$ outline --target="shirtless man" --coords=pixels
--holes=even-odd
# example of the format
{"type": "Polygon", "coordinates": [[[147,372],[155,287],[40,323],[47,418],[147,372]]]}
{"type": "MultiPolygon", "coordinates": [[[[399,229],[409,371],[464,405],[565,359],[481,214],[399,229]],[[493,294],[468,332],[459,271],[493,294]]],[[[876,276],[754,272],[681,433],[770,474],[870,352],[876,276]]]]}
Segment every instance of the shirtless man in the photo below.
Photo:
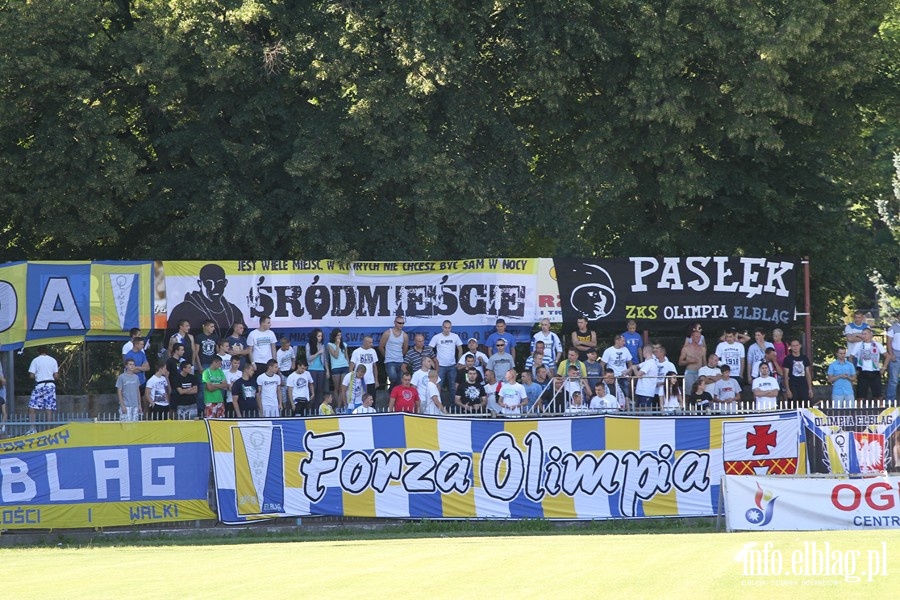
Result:
{"type": "Polygon", "coordinates": [[[702,336],[702,331],[698,326],[694,326],[691,330],[689,339],[682,348],[678,361],[678,365],[684,367],[685,371],[684,378],[684,385],[686,390],[691,390],[699,375],[699,370],[706,362],[706,347],[700,344],[700,340],[702,336]]]}

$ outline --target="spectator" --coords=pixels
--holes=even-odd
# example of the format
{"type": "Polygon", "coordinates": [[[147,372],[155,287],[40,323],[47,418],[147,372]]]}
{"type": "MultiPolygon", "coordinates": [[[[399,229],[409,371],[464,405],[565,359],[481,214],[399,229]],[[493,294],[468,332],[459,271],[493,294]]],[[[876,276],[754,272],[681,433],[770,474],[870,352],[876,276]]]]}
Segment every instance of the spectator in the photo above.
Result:
{"type": "Polygon", "coordinates": [[[318,413],[321,416],[334,416],[334,411],[332,407],[333,397],[332,392],[327,392],[323,394],[323,399],[321,405],[319,406],[318,413]]]}
{"type": "Polygon", "coordinates": [[[434,362],[432,358],[428,357],[424,357],[420,364],[420,369],[411,375],[411,385],[415,387],[417,391],[417,397],[420,402],[420,408],[424,408],[424,404],[428,397],[428,391],[429,373],[434,367],[434,362]]]}
{"type": "Polygon", "coordinates": [[[430,415],[437,415],[446,414],[446,410],[444,409],[440,395],[438,374],[437,370],[433,369],[428,373],[427,395],[424,401],[423,414],[430,415]]]}
{"type": "Polygon", "coordinates": [[[661,409],[664,414],[672,415],[680,413],[684,409],[683,394],[679,380],[676,371],[672,370],[666,372],[663,392],[660,397],[661,399],[661,409]]]}
{"type": "Polygon", "coordinates": [[[771,374],[767,363],[763,362],[758,365],[758,370],[757,377],[753,380],[751,388],[755,399],[755,409],[758,411],[776,410],[777,398],[779,391],[779,386],[777,381],[771,374]]]}
{"type": "Polygon", "coordinates": [[[528,401],[528,410],[525,412],[530,412],[534,405],[537,401],[543,391],[541,386],[534,382],[534,378],[532,373],[529,369],[522,372],[521,379],[521,384],[525,390],[528,401]]]}
{"type": "Polygon", "coordinates": [[[462,354],[457,364],[457,370],[463,372],[467,371],[467,360],[470,356],[473,360],[473,365],[478,371],[482,380],[484,371],[488,363],[488,356],[478,350],[478,342],[476,338],[469,338],[467,342],[467,351],[462,354]]]}
{"type": "Polygon", "coordinates": [[[857,359],[858,350],[863,340],[862,331],[869,326],[866,322],[864,312],[860,310],[856,310],[853,314],[851,322],[845,325],[844,331],[844,335],[848,345],[848,356],[854,365],[858,366],[857,359]]]}
{"type": "Polygon", "coordinates": [[[736,340],[736,329],[731,328],[725,331],[725,339],[717,345],[715,354],[718,355],[722,363],[729,366],[731,376],[742,383],[746,355],[745,350],[742,344],[736,340]]]}
{"type": "Polygon", "coordinates": [[[305,347],[305,354],[308,367],[308,373],[313,382],[314,395],[309,398],[308,410],[312,410],[321,403],[321,399],[325,391],[329,375],[328,361],[326,354],[327,350],[324,333],[321,329],[316,328],[311,331],[305,347]]]}
{"type": "Polygon", "coordinates": [[[624,410],[627,405],[626,397],[621,385],[621,380],[616,378],[614,370],[611,368],[607,368],[604,373],[604,377],[601,383],[606,389],[609,396],[616,399],[619,409],[624,410]]]}
{"type": "MultiPolygon", "coordinates": [[[[766,334],[764,328],[756,328],[754,331],[754,343],[749,346],[746,352],[746,359],[749,366],[749,376],[751,381],[759,375],[759,366],[765,359],[766,350],[770,348],[775,349],[772,343],[765,340],[766,334]]],[[[770,376],[775,375],[770,369],[770,376]]]]}
{"type": "Polygon", "coordinates": [[[576,367],[581,377],[586,377],[587,373],[584,364],[578,357],[578,351],[573,348],[568,350],[568,358],[565,360],[560,362],[557,368],[557,374],[563,376],[567,376],[570,367],[576,367]]]}
{"type": "Polygon", "coordinates": [[[365,377],[366,391],[374,395],[376,390],[378,379],[378,356],[376,351],[373,346],[373,338],[370,336],[364,336],[362,342],[362,346],[357,348],[351,353],[349,369],[351,372],[361,365],[366,367],[365,377]]]}
{"type": "Polygon", "coordinates": [[[487,368],[493,371],[499,380],[505,380],[505,376],[506,372],[514,368],[515,364],[512,355],[506,352],[507,342],[503,339],[498,339],[496,343],[496,352],[489,357],[487,368]]]}
{"type": "Polygon", "coordinates": [[[631,355],[631,361],[633,365],[639,365],[642,361],[642,357],[643,339],[641,335],[636,332],[637,324],[635,320],[628,320],[626,327],[626,331],[621,334],[625,341],[625,346],[629,351],[631,355]]]}
{"type": "Polygon", "coordinates": [[[401,380],[400,376],[405,356],[409,348],[409,339],[407,334],[403,330],[406,320],[404,316],[396,316],[394,319],[394,327],[384,331],[380,340],[379,347],[384,358],[386,373],[390,383],[390,388],[399,384],[401,380]]]}
{"type": "Polygon", "coordinates": [[[713,410],[718,412],[731,413],[736,412],[738,399],[742,389],[740,383],[735,379],[731,377],[731,368],[726,364],[721,366],[721,376],[715,385],[712,393],[714,401],[713,410]]]}
{"type": "Polygon", "coordinates": [[[547,356],[544,354],[542,342],[538,342],[538,347],[525,361],[524,366],[526,370],[531,371],[533,375],[536,375],[537,367],[544,365],[548,370],[552,366],[547,356]]]}
{"type": "MultiPolygon", "coordinates": [[[[388,408],[389,412],[419,413],[420,409],[420,399],[418,391],[411,383],[411,374],[402,372],[400,385],[396,386],[391,390],[388,408]]],[[[431,360],[428,359],[421,364],[425,364],[431,360]]]]}
{"type": "MultiPolygon", "coordinates": [[[[435,353],[433,347],[425,345],[423,334],[418,333],[414,335],[414,342],[413,347],[408,350],[404,357],[403,371],[412,374],[421,368],[421,364],[424,357],[435,358],[435,353]]],[[[472,341],[475,340],[475,349],[477,352],[477,340],[470,338],[469,343],[469,349],[472,350],[472,341]]],[[[488,358],[485,355],[485,364],[488,358]]]]}
{"type": "Polygon", "coordinates": [[[446,319],[442,324],[442,332],[432,337],[429,344],[435,351],[437,367],[440,380],[446,383],[450,394],[455,393],[456,373],[456,364],[461,353],[462,343],[458,335],[452,332],[452,322],[446,319]]]}
{"type": "MultiPolygon", "coordinates": [[[[587,359],[584,363],[586,380],[585,384],[586,390],[590,390],[603,378],[604,367],[598,360],[598,353],[596,348],[592,348],[587,350],[587,359]]],[[[586,394],[583,398],[589,398],[590,394],[586,394]]],[[[623,348],[623,353],[625,352],[623,348]]]]}
{"type": "MultiPolygon", "coordinates": [[[[123,356],[123,361],[125,355],[133,349],[133,339],[140,336],[141,329],[136,327],[129,330],[129,338],[127,342],[123,346],[121,352],[123,356]]],[[[146,341],[143,349],[146,353],[147,346],[146,341]]]]}
{"type": "Polygon", "coordinates": [[[577,391],[572,393],[568,404],[565,411],[565,414],[570,415],[574,415],[585,414],[589,412],[589,408],[583,401],[582,392],[577,391]]]}
{"type": "MultiPolygon", "coordinates": [[[[144,349],[144,339],[139,337],[132,338],[132,348],[124,355],[123,360],[133,360],[135,367],[135,373],[139,380],[139,401],[143,398],[146,388],[146,374],[150,369],[144,349]]],[[[143,407],[142,413],[149,411],[149,406],[143,407]]]]}
{"type": "Polygon", "coordinates": [[[183,359],[194,364],[195,350],[194,338],[190,331],[191,324],[187,319],[183,319],[177,322],[177,331],[169,337],[168,348],[168,353],[171,357],[174,352],[174,344],[182,344],[184,349],[182,356],[183,359]]]}
{"type": "Polygon", "coordinates": [[[281,336],[280,341],[280,346],[277,348],[275,357],[278,363],[278,369],[280,373],[285,380],[289,376],[296,370],[296,350],[291,346],[288,336],[281,336]]]}
{"type": "Polygon", "coordinates": [[[261,409],[261,416],[265,418],[280,417],[280,412],[279,408],[281,395],[282,379],[278,371],[278,363],[276,359],[272,358],[265,364],[265,369],[256,379],[258,391],[257,390],[258,402],[261,409]]]}
{"type": "MultiPolygon", "coordinates": [[[[229,369],[225,371],[225,360],[223,357],[223,369],[225,372],[225,379],[228,387],[225,396],[224,409],[226,418],[234,418],[236,415],[231,396],[234,383],[242,377],[242,371],[239,367],[240,363],[238,359],[231,360],[230,353],[228,362],[229,369]]],[[[223,344],[228,345],[227,340],[222,340],[223,344]]]]}
{"type": "Polygon", "coordinates": [[[125,360],[125,371],[119,375],[116,382],[117,395],[120,409],[120,420],[124,422],[134,422],[139,421],[142,413],[140,398],[140,383],[136,371],[134,360],[130,358],[125,360]]]}
{"type": "MultiPolygon", "coordinates": [[[[216,353],[220,358],[222,362],[222,368],[226,373],[231,370],[232,356],[230,352],[230,342],[224,338],[219,340],[218,339],[216,353]]],[[[236,373],[240,371],[235,368],[236,373]]]]}
{"type": "MultiPolygon", "coordinates": [[[[337,396],[337,406],[346,406],[346,400],[341,390],[341,383],[344,377],[349,371],[349,358],[347,345],[343,342],[342,331],[339,327],[331,330],[330,340],[327,346],[327,354],[325,358],[328,362],[325,368],[330,375],[334,392],[337,396]]],[[[323,388],[317,395],[324,400],[325,389],[323,388]]]]}
{"type": "Polygon", "coordinates": [[[873,330],[867,326],[862,331],[862,340],[858,345],[856,353],[857,377],[858,381],[856,397],[860,399],[874,400],[880,402],[884,397],[882,387],[882,376],[887,367],[887,354],[885,348],[880,342],[873,340],[873,330]]]}
{"type": "Polygon", "coordinates": [[[167,420],[169,415],[169,386],[168,373],[166,364],[161,362],[154,375],[150,377],[147,381],[145,389],[145,402],[148,408],[146,417],[151,420],[167,420]]]}
{"type": "Polygon", "coordinates": [[[888,375],[886,399],[888,406],[894,406],[896,403],[898,387],[898,381],[900,381],[900,312],[894,314],[893,324],[885,330],[886,338],[886,359],[888,367],[888,375]]]}
{"type": "Polygon", "coordinates": [[[173,418],[179,420],[192,420],[198,418],[197,405],[198,383],[194,371],[194,366],[192,362],[182,359],[176,371],[171,377],[172,400],[170,406],[173,418]]]}
{"type": "Polygon", "coordinates": [[[231,389],[232,407],[237,418],[249,418],[258,417],[261,412],[261,406],[258,399],[258,387],[254,376],[255,370],[255,365],[248,361],[244,365],[241,371],[241,377],[234,382],[231,389]]]}
{"type": "Polygon", "coordinates": [[[687,335],[684,341],[684,345],[697,345],[702,346],[705,350],[706,346],[705,338],[702,334],[702,325],[698,322],[694,322],[688,326],[687,335]],[[695,335],[696,332],[700,335],[695,335]]]}
{"type": "Polygon", "coordinates": [[[366,381],[367,368],[365,364],[360,364],[352,371],[345,375],[342,381],[341,386],[343,396],[347,399],[347,408],[339,407],[337,411],[339,414],[352,412],[357,407],[361,405],[363,396],[367,393],[371,393],[368,389],[366,381]]]}
{"type": "Polygon", "coordinates": [[[312,407],[315,396],[315,384],[313,378],[307,369],[306,361],[302,360],[297,360],[295,370],[286,379],[286,384],[288,400],[293,415],[298,416],[304,416],[308,415],[312,407]]]}
{"type": "Polygon", "coordinates": [[[688,399],[689,407],[693,410],[703,412],[708,411],[712,403],[713,398],[709,391],[707,391],[707,379],[701,375],[694,383],[688,399]]]}
{"type": "Polygon", "coordinates": [[[533,335],[531,345],[531,352],[535,351],[539,342],[543,344],[544,355],[548,362],[548,368],[562,358],[563,354],[563,349],[561,341],[555,332],[551,332],[551,324],[549,318],[543,318],[540,322],[540,330],[533,335]]]}
{"type": "Polygon", "coordinates": [[[486,349],[486,353],[488,357],[492,356],[498,340],[504,340],[509,353],[515,361],[515,337],[506,331],[506,324],[504,318],[498,318],[495,325],[496,331],[488,336],[485,341],[486,349]]]}
{"type": "Polygon", "coordinates": [[[772,332],[772,337],[773,339],[772,344],[776,351],[777,364],[781,366],[785,357],[787,356],[789,350],[787,345],[783,340],[783,330],[776,328],[772,332]]]}
{"type": "Polygon", "coordinates": [[[656,399],[657,379],[659,371],[659,364],[653,352],[653,348],[648,346],[642,349],[644,361],[632,367],[632,372],[636,380],[634,391],[634,401],[635,409],[641,411],[652,410],[656,403],[656,399]]]}
{"type": "Polygon", "coordinates": [[[692,325],[688,339],[682,347],[678,361],[678,365],[684,368],[684,384],[686,389],[690,390],[698,378],[700,369],[705,365],[707,361],[705,344],[701,344],[702,338],[701,328],[699,324],[692,325]]]}
{"type": "Polygon", "coordinates": [[[624,392],[628,390],[628,382],[624,377],[632,365],[632,357],[630,352],[626,346],[626,341],[624,335],[620,334],[615,337],[613,346],[607,348],[602,354],[601,361],[604,371],[608,368],[612,369],[617,378],[623,377],[619,382],[624,392]]]}
{"type": "Polygon", "coordinates": [[[484,387],[486,399],[486,409],[490,412],[495,415],[500,413],[500,407],[497,401],[497,393],[499,386],[494,373],[491,369],[485,369],[485,380],[484,387]]]}
{"type": "Polygon", "coordinates": [[[797,338],[790,341],[790,351],[783,361],[783,366],[786,376],[786,399],[797,401],[811,401],[812,386],[811,363],[808,357],[801,353],[801,344],[797,338]]]}
{"type": "Polygon", "coordinates": [[[230,387],[226,380],[225,374],[222,368],[222,360],[218,355],[214,355],[209,366],[203,372],[201,378],[204,390],[204,418],[223,418],[225,414],[224,402],[226,401],[230,391],[230,387]]]}
{"type": "Polygon", "coordinates": [[[251,332],[247,338],[247,343],[251,350],[250,359],[256,366],[256,373],[260,375],[265,374],[268,368],[268,361],[275,359],[277,338],[275,334],[271,329],[271,318],[268,316],[262,316],[259,320],[259,327],[251,332]]]}
{"type": "Polygon", "coordinates": [[[238,369],[241,373],[250,356],[251,349],[248,345],[247,340],[245,335],[246,327],[243,322],[235,322],[232,327],[232,334],[225,339],[229,345],[229,351],[233,358],[237,357],[239,361],[238,369]]]}
{"type": "Polygon", "coordinates": [[[576,329],[571,334],[571,340],[572,346],[578,354],[578,359],[582,361],[586,360],[586,355],[588,349],[597,347],[597,336],[595,331],[589,329],[587,319],[583,317],[579,317],[576,322],[576,329]]]}
{"type": "Polygon", "coordinates": [[[46,411],[46,421],[52,421],[52,412],[57,409],[56,384],[58,377],[58,362],[48,354],[47,346],[39,346],[38,351],[38,356],[33,359],[29,367],[29,377],[36,382],[32,391],[29,403],[30,430],[25,435],[36,434],[35,421],[35,411],[40,410],[46,411]]]}
{"type": "Polygon", "coordinates": [[[707,358],[705,366],[700,367],[698,373],[698,377],[705,377],[708,389],[721,378],[722,372],[719,366],[719,357],[715,354],[710,354],[707,358]]]}
{"type": "Polygon", "coordinates": [[[201,332],[195,338],[197,353],[196,351],[195,365],[198,371],[202,373],[204,370],[208,369],[212,361],[212,357],[216,355],[218,337],[215,332],[216,326],[214,320],[208,319],[202,323],[201,332]]]}
{"type": "Polygon", "coordinates": [[[363,397],[362,404],[354,409],[352,413],[353,415],[366,414],[372,414],[377,412],[373,406],[374,402],[374,398],[372,394],[366,393],[363,397]]]}
{"type": "Polygon", "coordinates": [[[826,375],[828,383],[832,384],[832,404],[834,408],[857,408],[853,388],[853,384],[857,383],[857,371],[855,367],[847,358],[847,349],[842,347],[836,350],[835,356],[836,360],[829,364],[826,375]]]}
{"type": "Polygon", "coordinates": [[[606,384],[601,382],[594,385],[594,395],[589,404],[589,408],[603,413],[613,413],[618,411],[619,405],[617,398],[610,393],[606,384]]]}
{"type": "Polygon", "coordinates": [[[577,392],[584,396],[585,390],[585,379],[580,374],[576,366],[570,366],[568,370],[566,380],[564,385],[566,405],[571,404],[573,395],[577,392]]]}
{"type": "Polygon", "coordinates": [[[172,352],[166,362],[166,368],[169,374],[170,393],[174,393],[175,386],[174,381],[175,376],[181,371],[181,363],[185,361],[183,357],[185,348],[183,344],[179,343],[175,343],[173,346],[172,352]]]}
{"type": "Polygon", "coordinates": [[[513,369],[509,369],[505,374],[505,380],[497,389],[497,402],[503,414],[510,415],[521,414],[521,408],[528,405],[528,399],[524,388],[521,384],[517,382],[517,372],[513,369]]]}
{"type": "Polygon", "coordinates": [[[454,400],[454,402],[460,412],[466,413],[475,412],[482,412],[486,403],[486,394],[483,384],[479,381],[480,375],[475,367],[470,367],[466,372],[465,379],[458,384],[454,400]]]}

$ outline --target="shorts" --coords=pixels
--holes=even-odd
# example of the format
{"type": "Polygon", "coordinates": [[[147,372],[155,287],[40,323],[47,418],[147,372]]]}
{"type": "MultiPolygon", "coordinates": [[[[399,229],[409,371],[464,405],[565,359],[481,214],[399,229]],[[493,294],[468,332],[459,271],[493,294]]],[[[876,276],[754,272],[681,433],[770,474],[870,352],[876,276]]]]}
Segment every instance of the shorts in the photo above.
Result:
{"type": "Polygon", "coordinates": [[[174,413],[174,418],[178,420],[194,420],[197,416],[197,408],[195,404],[185,405],[175,407],[172,412],[174,413]]]}
{"type": "Polygon", "coordinates": [[[139,407],[135,406],[131,407],[126,406],[124,409],[120,408],[120,422],[136,422],[140,420],[140,416],[139,407]]]}
{"type": "Polygon", "coordinates": [[[647,396],[635,394],[635,406],[638,408],[652,408],[657,406],[658,404],[657,396],[647,396]]]}
{"type": "Polygon", "coordinates": [[[30,409],[55,411],[57,409],[56,394],[56,388],[54,384],[38,384],[32,391],[30,400],[28,405],[30,409]]]}
{"type": "Polygon", "coordinates": [[[223,418],[225,414],[224,404],[220,402],[221,403],[213,403],[205,404],[204,413],[204,418],[223,418]]]}
{"type": "Polygon", "coordinates": [[[310,402],[306,399],[295,401],[294,406],[294,416],[307,416],[310,410],[310,402]]]}
{"type": "Polygon", "coordinates": [[[840,408],[849,409],[856,408],[856,402],[854,394],[832,394],[832,408],[840,408]]]}
{"type": "Polygon", "coordinates": [[[349,367],[339,367],[335,368],[332,368],[330,372],[332,376],[341,376],[345,375],[350,372],[349,371],[349,367]]]}
{"type": "Polygon", "coordinates": [[[280,407],[277,405],[263,405],[262,416],[266,418],[280,417],[280,407]]]}

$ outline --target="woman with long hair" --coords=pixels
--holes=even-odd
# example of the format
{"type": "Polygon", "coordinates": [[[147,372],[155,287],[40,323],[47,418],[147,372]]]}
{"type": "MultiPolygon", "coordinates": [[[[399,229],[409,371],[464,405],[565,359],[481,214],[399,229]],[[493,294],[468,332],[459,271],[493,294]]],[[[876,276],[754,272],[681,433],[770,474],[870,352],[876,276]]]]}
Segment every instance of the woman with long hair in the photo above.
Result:
{"type": "Polygon", "coordinates": [[[313,379],[315,397],[312,406],[317,407],[322,403],[326,389],[326,385],[328,374],[328,364],[325,357],[326,347],[324,334],[321,329],[315,327],[310,334],[305,347],[308,369],[313,379]]]}
{"type": "Polygon", "coordinates": [[[343,376],[349,373],[349,362],[348,349],[342,338],[342,332],[340,328],[335,328],[331,330],[330,341],[327,346],[327,350],[328,354],[327,358],[330,364],[330,372],[333,384],[334,395],[336,400],[335,404],[338,409],[343,409],[346,405],[346,399],[343,393],[341,383],[343,376]]]}

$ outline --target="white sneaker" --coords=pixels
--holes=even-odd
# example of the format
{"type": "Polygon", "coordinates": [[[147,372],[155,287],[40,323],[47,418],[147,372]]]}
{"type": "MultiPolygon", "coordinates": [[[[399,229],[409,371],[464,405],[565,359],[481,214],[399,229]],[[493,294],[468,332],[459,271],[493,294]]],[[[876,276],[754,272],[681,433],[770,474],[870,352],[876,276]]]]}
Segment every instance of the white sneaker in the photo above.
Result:
{"type": "Polygon", "coordinates": [[[31,429],[31,430],[26,431],[24,435],[34,435],[37,433],[35,429],[31,429]]]}

